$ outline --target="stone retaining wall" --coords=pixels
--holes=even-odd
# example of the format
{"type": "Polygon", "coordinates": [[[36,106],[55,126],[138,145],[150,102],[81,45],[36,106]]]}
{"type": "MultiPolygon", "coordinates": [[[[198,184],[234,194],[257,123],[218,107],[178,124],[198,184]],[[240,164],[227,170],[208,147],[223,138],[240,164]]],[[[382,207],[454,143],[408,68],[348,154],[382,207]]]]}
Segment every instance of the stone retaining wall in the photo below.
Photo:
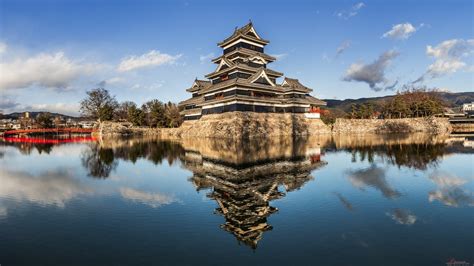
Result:
{"type": "Polygon", "coordinates": [[[400,133],[423,132],[437,134],[449,133],[451,130],[451,126],[447,118],[442,118],[429,117],[425,118],[414,118],[392,119],[337,119],[332,128],[332,132],[336,134],[345,133],[369,134],[384,133],[400,133]]]}
{"type": "Polygon", "coordinates": [[[319,119],[308,119],[302,114],[255,113],[245,112],[231,112],[227,113],[207,115],[198,120],[184,122],[181,128],[181,137],[209,137],[226,138],[230,137],[237,138],[246,138],[293,135],[294,136],[302,136],[314,134],[327,134],[331,133],[330,128],[319,119]]]}
{"type": "Polygon", "coordinates": [[[99,134],[103,136],[120,136],[133,135],[156,136],[170,139],[202,137],[245,139],[282,136],[308,136],[322,134],[342,134],[347,133],[368,134],[414,132],[424,132],[436,134],[450,133],[451,127],[447,119],[441,118],[388,119],[384,120],[378,119],[337,119],[335,124],[331,127],[327,126],[319,119],[308,119],[302,114],[249,113],[245,112],[230,112],[228,113],[207,115],[198,120],[185,121],[180,128],[150,128],[134,127],[129,123],[104,122],[100,124],[99,134]]]}

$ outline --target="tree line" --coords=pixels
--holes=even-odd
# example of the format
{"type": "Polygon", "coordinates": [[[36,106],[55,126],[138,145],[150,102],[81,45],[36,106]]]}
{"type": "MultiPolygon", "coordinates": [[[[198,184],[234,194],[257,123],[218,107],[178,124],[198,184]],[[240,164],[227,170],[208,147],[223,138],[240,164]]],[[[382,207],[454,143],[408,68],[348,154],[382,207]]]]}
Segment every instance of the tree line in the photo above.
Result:
{"type": "Polygon", "coordinates": [[[446,104],[441,99],[437,91],[432,90],[428,90],[424,88],[419,89],[411,88],[397,94],[390,100],[383,105],[382,114],[384,118],[411,118],[433,116],[433,115],[442,114],[446,104]]]}
{"type": "Polygon", "coordinates": [[[328,123],[334,123],[336,118],[364,119],[387,118],[385,119],[398,118],[409,118],[426,117],[444,113],[443,110],[446,105],[441,98],[436,90],[431,90],[424,88],[405,87],[403,91],[399,92],[389,99],[382,102],[368,102],[357,104],[352,104],[349,110],[333,109],[326,109],[321,112],[322,120],[328,123]]]}
{"type": "Polygon", "coordinates": [[[80,102],[80,110],[83,115],[101,121],[126,121],[131,123],[136,126],[163,127],[171,128],[180,126],[183,120],[179,112],[178,106],[173,102],[164,103],[156,99],[151,100],[141,105],[140,107],[135,103],[131,101],[125,101],[120,103],[105,88],[97,88],[86,92],[88,96],[80,102]]]}

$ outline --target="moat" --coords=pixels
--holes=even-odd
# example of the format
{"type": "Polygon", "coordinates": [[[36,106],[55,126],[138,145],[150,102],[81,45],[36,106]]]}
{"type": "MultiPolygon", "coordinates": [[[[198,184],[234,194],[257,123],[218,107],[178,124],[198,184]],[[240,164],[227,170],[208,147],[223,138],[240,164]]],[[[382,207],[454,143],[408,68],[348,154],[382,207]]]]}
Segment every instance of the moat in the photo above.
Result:
{"type": "Polygon", "coordinates": [[[165,141],[152,138],[84,138],[73,141],[22,141],[0,140],[0,265],[30,264],[51,265],[90,264],[141,265],[145,264],[178,265],[200,264],[209,265],[443,265],[452,258],[474,263],[474,139],[467,137],[431,136],[420,134],[357,136],[318,136],[303,140],[287,137],[239,142],[223,139],[183,139],[179,141],[165,141]]]}

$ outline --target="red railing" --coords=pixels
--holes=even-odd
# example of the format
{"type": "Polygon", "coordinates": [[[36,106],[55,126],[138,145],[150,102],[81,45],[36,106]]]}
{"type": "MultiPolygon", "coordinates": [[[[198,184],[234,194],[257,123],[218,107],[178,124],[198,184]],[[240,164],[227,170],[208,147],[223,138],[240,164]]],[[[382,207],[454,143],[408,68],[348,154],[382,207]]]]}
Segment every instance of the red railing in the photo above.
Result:
{"type": "Polygon", "coordinates": [[[44,128],[40,129],[29,129],[15,130],[11,130],[3,132],[3,136],[14,135],[26,134],[35,133],[46,133],[67,134],[71,134],[75,133],[84,134],[89,134],[95,131],[94,129],[76,128],[44,128]]]}
{"type": "Polygon", "coordinates": [[[45,144],[57,144],[64,143],[83,142],[87,142],[96,141],[96,138],[89,136],[85,137],[77,137],[61,139],[55,139],[39,138],[19,137],[20,138],[14,137],[6,137],[2,139],[7,142],[24,143],[45,144]]]}

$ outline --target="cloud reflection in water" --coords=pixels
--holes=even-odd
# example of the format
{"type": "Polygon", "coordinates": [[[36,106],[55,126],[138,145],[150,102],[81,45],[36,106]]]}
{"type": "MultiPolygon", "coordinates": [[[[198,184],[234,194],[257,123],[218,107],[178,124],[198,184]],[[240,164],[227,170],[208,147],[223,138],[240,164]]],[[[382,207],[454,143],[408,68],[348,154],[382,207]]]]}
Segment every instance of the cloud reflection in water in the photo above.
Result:
{"type": "Polygon", "coordinates": [[[400,197],[401,193],[390,186],[386,179],[385,169],[378,167],[374,164],[367,168],[355,170],[350,170],[346,171],[348,177],[353,186],[363,190],[367,187],[372,187],[380,191],[387,198],[391,199],[400,197]]]}

